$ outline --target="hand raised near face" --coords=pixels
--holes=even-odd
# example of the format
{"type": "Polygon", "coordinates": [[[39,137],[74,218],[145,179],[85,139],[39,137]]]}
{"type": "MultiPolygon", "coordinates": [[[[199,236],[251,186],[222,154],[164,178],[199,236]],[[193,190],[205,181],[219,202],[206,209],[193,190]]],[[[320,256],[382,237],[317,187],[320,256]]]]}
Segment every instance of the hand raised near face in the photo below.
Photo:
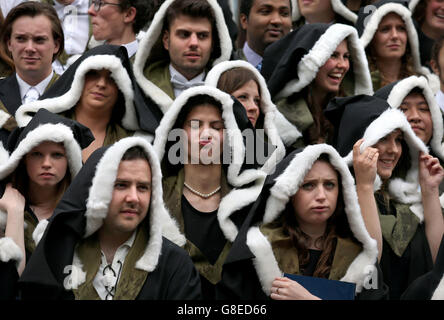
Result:
{"type": "Polygon", "coordinates": [[[444,170],[440,163],[438,159],[428,154],[421,152],[419,156],[419,181],[421,188],[421,192],[429,192],[438,190],[439,186],[442,181],[444,177],[444,170]]]}
{"type": "Polygon", "coordinates": [[[360,138],[353,147],[353,168],[354,168],[356,184],[369,186],[373,187],[374,182],[376,177],[377,169],[377,163],[379,155],[378,149],[370,147],[365,148],[365,149],[361,154],[360,148],[364,140],[360,138]]]}
{"type": "Polygon", "coordinates": [[[22,194],[16,189],[12,187],[11,182],[6,185],[5,191],[3,195],[0,199],[0,210],[2,210],[8,213],[9,214],[13,214],[21,212],[23,215],[25,203],[25,200],[22,194]]]}

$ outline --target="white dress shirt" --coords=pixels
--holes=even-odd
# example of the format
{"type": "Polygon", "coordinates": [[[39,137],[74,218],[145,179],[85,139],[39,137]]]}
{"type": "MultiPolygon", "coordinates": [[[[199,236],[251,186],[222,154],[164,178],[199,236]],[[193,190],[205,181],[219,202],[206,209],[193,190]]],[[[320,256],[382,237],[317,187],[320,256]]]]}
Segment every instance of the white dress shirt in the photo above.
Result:
{"type": "Polygon", "coordinates": [[[20,77],[16,72],[17,83],[18,81],[19,88],[22,104],[26,102],[31,102],[32,99],[27,101],[26,99],[29,95],[29,91],[32,90],[36,90],[37,92],[37,96],[35,100],[36,100],[44,93],[46,88],[50,82],[53,76],[54,72],[51,72],[49,76],[35,86],[30,85],[20,78],[20,77]]]}
{"type": "Polygon", "coordinates": [[[123,46],[127,49],[129,59],[130,58],[136,53],[136,52],[138,48],[138,41],[137,39],[129,43],[122,45],[123,46]]]}
{"type": "Polygon", "coordinates": [[[3,16],[5,19],[10,10],[19,4],[28,0],[0,0],[0,8],[3,16]]]}
{"type": "MultiPolygon", "coordinates": [[[[56,1],[54,3],[54,7],[61,22],[64,33],[64,49],[67,54],[80,56],[85,52],[89,38],[89,17],[88,12],[89,4],[89,0],[75,0],[71,5],[63,5],[56,1]]],[[[55,60],[52,65],[57,74],[62,74],[69,67],[70,63],[63,65],[57,60],[55,60]]]]}
{"type": "Polygon", "coordinates": [[[169,69],[171,77],[171,84],[172,84],[175,96],[177,98],[182,92],[191,87],[197,86],[204,85],[204,79],[206,74],[205,71],[204,71],[191,80],[188,80],[180,73],[170,64],[169,69]]]}
{"type": "Polygon", "coordinates": [[[75,54],[81,54],[85,51],[89,37],[89,18],[88,14],[89,2],[88,0],[75,0],[71,5],[63,5],[55,1],[54,7],[56,10],[63,27],[65,41],[64,46],[65,52],[70,55],[75,54]]]}
{"type": "Polygon", "coordinates": [[[105,254],[101,251],[101,263],[98,271],[93,281],[93,285],[101,300],[113,300],[123,267],[124,262],[128,253],[130,249],[134,243],[136,235],[136,230],[131,237],[123,244],[119,247],[115,253],[112,263],[108,265],[105,254]]]}
{"type": "Polygon", "coordinates": [[[263,57],[261,56],[251,49],[246,41],[242,50],[248,62],[254,66],[256,69],[262,63],[263,57]]]}

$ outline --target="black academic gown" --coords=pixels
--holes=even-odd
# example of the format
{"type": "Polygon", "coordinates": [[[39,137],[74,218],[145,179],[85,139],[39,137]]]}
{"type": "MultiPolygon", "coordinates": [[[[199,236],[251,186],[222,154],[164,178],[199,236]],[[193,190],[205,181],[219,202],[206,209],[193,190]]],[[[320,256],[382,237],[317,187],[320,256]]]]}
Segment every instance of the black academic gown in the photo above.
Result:
{"type": "Polygon", "coordinates": [[[22,104],[21,101],[20,91],[15,72],[14,74],[0,81],[0,100],[6,108],[11,115],[14,115],[18,107],[22,104]]]}
{"type": "MultiPolygon", "coordinates": [[[[109,147],[99,148],[90,157],[65,193],[58,205],[50,222],[39,244],[33,254],[19,282],[20,293],[23,299],[45,299],[68,300],[75,299],[72,290],[65,290],[64,285],[68,275],[67,266],[73,265],[73,258],[76,246],[83,238],[87,223],[85,215],[86,209],[86,203],[98,163],[109,147]]],[[[199,276],[186,252],[182,249],[168,240],[162,237],[162,247],[158,262],[155,269],[147,275],[145,282],[137,295],[136,299],[176,300],[201,299],[200,283],[199,276]]],[[[143,221],[138,227],[147,227],[147,221],[143,221]]]]}
{"type": "Polygon", "coordinates": [[[402,300],[427,300],[431,299],[434,293],[441,281],[444,275],[444,238],[443,236],[433,270],[421,276],[411,283],[411,284],[401,297],[402,300]]]}
{"type": "MultiPolygon", "coordinates": [[[[242,225],[223,266],[222,279],[217,287],[217,291],[216,298],[223,300],[227,299],[240,300],[270,300],[270,297],[265,294],[260,281],[253,259],[258,257],[255,256],[247,243],[247,234],[252,226],[262,225],[267,206],[267,200],[270,196],[270,189],[274,186],[275,182],[293,160],[294,156],[303,150],[299,149],[294,151],[281,161],[276,168],[275,172],[267,176],[264,186],[256,202],[248,207],[249,212],[242,225]]],[[[355,299],[366,300],[379,300],[387,298],[387,287],[383,282],[381,271],[377,263],[375,263],[378,276],[377,280],[378,284],[377,289],[363,289],[360,293],[356,295],[355,299]]]]}

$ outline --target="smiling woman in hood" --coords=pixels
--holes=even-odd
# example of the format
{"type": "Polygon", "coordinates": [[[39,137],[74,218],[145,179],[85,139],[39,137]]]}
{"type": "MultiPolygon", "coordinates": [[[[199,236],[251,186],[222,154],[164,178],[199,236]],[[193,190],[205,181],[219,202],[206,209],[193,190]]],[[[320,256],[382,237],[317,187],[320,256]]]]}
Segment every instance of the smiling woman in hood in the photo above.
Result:
{"type": "Polygon", "coordinates": [[[58,81],[56,85],[49,90],[38,100],[21,106],[16,113],[16,119],[19,126],[25,126],[30,120],[33,114],[40,108],[44,108],[50,111],[78,121],[91,129],[95,137],[95,141],[84,153],[84,160],[97,148],[111,144],[124,137],[131,135],[138,129],[153,134],[158,122],[155,110],[147,109],[143,95],[133,77],[131,66],[124,47],[109,45],[103,45],[89,50],[65,71],[58,81]]]}
{"type": "MultiPolygon", "coordinates": [[[[404,112],[415,133],[430,149],[430,153],[434,156],[438,157],[441,163],[444,164],[444,148],[443,141],[444,133],[442,113],[437,103],[434,95],[427,79],[424,77],[411,76],[411,77],[393,83],[382,88],[375,92],[375,96],[385,99],[389,103],[392,108],[397,108],[404,112]]],[[[444,184],[440,185],[440,193],[444,192],[444,184]]]]}
{"type": "MultiPolygon", "coordinates": [[[[371,290],[366,283],[369,278],[376,279],[378,275],[376,242],[368,234],[362,217],[354,184],[354,180],[346,164],[334,148],[325,144],[317,144],[292,152],[276,167],[276,172],[268,176],[257,200],[251,208],[226,261],[220,291],[222,297],[242,299],[263,299],[271,295],[271,299],[296,299],[289,292],[295,284],[287,278],[282,278],[283,273],[310,276],[355,283],[357,297],[364,299],[382,298],[386,293],[380,277],[371,290]]],[[[300,298],[314,299],[313,294],[299,287],[300,298]]]]}
{"type": "Polygon", "coordinates": [[[372,85],[364,50],[360,42],[355,28],[341,24],[307,24],[292,32],[284,38],[269,46],[266,50],[261,72],[266,80],[272,98],[278,109],[303,135],[304,144],[323,143],[332,139],[334,128],[323,115],[323,111],[331,98],[340,95],[373,94],[372,85]]]}
{"type": "Polygon", "coordinates": [[[433,265],[444,229],[444,225],[439,198],[439,185],[443,178],[444,172],[437,159],[430,156],[424,143],[416,136],[406,118],[400,110],[392,108],[385,100],[375,97],[363,95],[349,98],[334,98],[326,111],[326,116],[337,125],[338,131],[335,146],[350,166],[353,165],[359,198],[365,200],[367,204],[377,208],[379,215],[372,211],[365,212],[367,228],[382,249],[380,262],[384,277],[384,282],[390,287],[390,299],[399,299],[402,293],[413,280],[430,270],[433,265]]]}
{"type": "Polygon", "coordinates": [[[423,1],[415,0],[410,0],[409,7],[412,12],[413,19],[416,21],[416,29],[417,29],[420,46],[421,60],[422,64],[428,66],[432,55],[432,49],[434,42],[440,38],[444,32],[444,5],[442,1],[438,0],[427,0],[423,1]]]}
{"type": "Polygon", "coordinates": [[[16,293],[13,288],[16,284],[17,279],[34,250],[57,204],[65,191],[82,166],[81,155],[81,150],[89,145],[93,139],[91,132],[85,127],[74,121],[53,114],[44,109],[40,109],[26,127],[16,129],[12,132],[8,141],[11,154],[2,148],[1,152],[3,157],[0,167],[1,192],[2,196],[0,200],[0,233],[4,233],[5,237],[0,238],[0,275],[2,279],[2,287],[1,294],[5,294],[4,298],[13,299],[16,293]]]}

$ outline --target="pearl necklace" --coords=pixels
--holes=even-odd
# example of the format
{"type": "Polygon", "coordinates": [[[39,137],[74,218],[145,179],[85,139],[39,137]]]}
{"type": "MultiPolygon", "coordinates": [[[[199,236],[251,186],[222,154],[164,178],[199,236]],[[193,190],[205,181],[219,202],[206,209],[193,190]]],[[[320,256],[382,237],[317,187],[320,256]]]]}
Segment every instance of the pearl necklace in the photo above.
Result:
{"type": "Polygon", "coordinates": [[[185,187],[187,187],[190,191],[199,196],[203,198],[208,198],[215,194],[216,193],[221,189],[221,186],[220,186],[213,191],[207,194],[202,193],[194,189],[185,182],[184,183],[185,187]]]}

